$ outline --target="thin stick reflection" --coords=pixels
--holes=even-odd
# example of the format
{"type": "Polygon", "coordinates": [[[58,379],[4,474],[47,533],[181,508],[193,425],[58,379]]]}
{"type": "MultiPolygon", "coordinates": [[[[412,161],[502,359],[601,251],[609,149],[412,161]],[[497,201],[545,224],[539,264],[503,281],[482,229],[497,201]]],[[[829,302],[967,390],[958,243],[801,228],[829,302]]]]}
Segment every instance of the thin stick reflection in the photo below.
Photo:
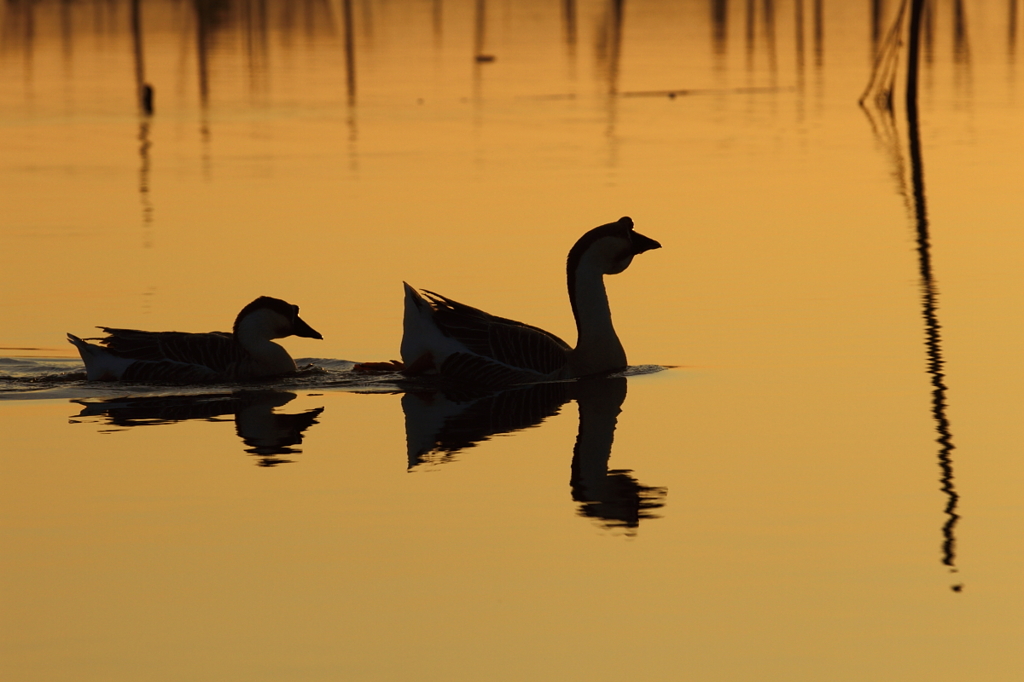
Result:
{"type": "MultiPolygon", "coordinates": [[[[909,210],[915,226],[928,373],[932,387],[931,409],[938,433],[940,477],[940,488],[947,498],[944,512],[947,518],[942,528],[942,563],[955,573],[956,546],[955,527],[960,517],[956,512],[959,496],[955,489],[952,453],[954,446],[947,411],[946,387],[941,339],[941,325],[938,318],[938,293],[931,255],[930,229],[926,198],[918,107],[919,71],[924,0],[905,0],[897,14],[893,26],[878,54],[872,78],[860,102],[871,120],[876,132],[891,149],[900,181],[900,191],[907,200],[909,210]],[[909,12],[909,34],[905,106],[906,110],[910,183],[904,182],[904,167],[894,109],[893,94],[898,68],[902,29],[909,12]],[[882,129],[877,126],[868,104],[876,106],[882,117],[882,129]]],[[[963,584],[954,584],[951,589],[960,592],[963,584]]]]}

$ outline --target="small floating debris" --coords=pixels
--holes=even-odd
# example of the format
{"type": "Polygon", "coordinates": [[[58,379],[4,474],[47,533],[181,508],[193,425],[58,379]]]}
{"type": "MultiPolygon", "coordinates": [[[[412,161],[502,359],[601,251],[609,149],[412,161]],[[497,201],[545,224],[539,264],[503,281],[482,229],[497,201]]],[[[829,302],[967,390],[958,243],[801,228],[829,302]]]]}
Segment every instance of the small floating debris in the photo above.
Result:
{"type": "Polygon", "coordinates": [[[637,91],[626,91],[618,94],[622,97],[667,97],[671,99],[682,96],[706,94],[738,94],[771,93],[793,91],[794,87],[740,87],[721,89],[717,88],[697,89],[680,89],[637,91]]]}
{"type": "Polygon", "coordinates": [[[490,63],[496,61],[496,57],[494,55],[484,54],[479,54],[475,56],[475,61],[478,63],[490,63]]]}

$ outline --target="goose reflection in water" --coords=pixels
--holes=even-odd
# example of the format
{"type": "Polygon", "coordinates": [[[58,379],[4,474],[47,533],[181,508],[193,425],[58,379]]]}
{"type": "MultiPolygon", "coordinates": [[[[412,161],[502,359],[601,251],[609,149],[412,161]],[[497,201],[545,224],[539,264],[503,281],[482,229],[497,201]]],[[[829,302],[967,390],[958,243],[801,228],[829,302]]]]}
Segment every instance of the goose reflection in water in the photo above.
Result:
{"type": "Polygon", "coordinates": [[[627,378],[619,377],[539,384],[483,395],[440,389],[408,392],[401,398],[406,422],[409,470],[427,463],[440,464],[454,460],[454,455],[494,436],[538,426],[546,419],[558,413],[565,403],[575,399],[579,410],[579,427],[571,464],[570,488],[580,516],[596,519],[603,527],[634,532],[642,519],[657,518],[656,510],[664,506],[667,488],[641,485],[626,469],[608,469],[618,416],[627,391],[627,378]]]}
{"type": "Polygon", "coordinates": [[[278,413],[273,411],[298,397],[294,393],[270,390],[210,394],[111,398],[103,400],[75,400],[84,407],[77,417],[105,417],[109,424],[120,427],[131,427],[170,424],[188,420],[225,421],[217,418],[232,415],[237,433],[247,447],[245,452],[259,457],[258,465],[267,467],[292,461],[283,457],[301,452],[296,446],[302,443],[304,432],[316,422],[324,407],[291,414],[278,413]]]}

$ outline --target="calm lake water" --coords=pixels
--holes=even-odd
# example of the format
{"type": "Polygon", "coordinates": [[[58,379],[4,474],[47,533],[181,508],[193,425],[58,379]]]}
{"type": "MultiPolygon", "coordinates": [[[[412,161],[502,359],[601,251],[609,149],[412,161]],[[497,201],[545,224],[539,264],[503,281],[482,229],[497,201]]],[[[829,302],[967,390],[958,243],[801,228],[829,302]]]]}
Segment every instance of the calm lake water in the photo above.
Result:
{"type": "Polygon", "coordinates": [[[1024,669],[1024,359],[1024,5],[1020,0],[930,1],[923,18],[916,118],[904,103],[909,31],[896,55],[893,108],[859,102],[902,6],[894,0],[678,1],[399,0],[9,1],[0,6],[0,421],[4,439],[0,463],[0,678],[6,680],[382,680],[1019,681],[1024,669]],[[402,385],[396,375],[354,375],[351,362],[398,358],[403,280],[575,340],[565,288],[565,253],[582,232],[625,215],[662,245],[607,282],[617,328],[635,368],[614,379],[545,385],[493,395],[443,395],[402,385]],[[288,299],[325,338],[284,340],[293,356],[320,368],[270,385],[194,387],[88,385],[66,332],[90,336],[96,325],[198,331],[229,328],[238,309],[260,294],[288,299]],[[152,115],[138,104],[141,83],[154,89],[152,115]]]}

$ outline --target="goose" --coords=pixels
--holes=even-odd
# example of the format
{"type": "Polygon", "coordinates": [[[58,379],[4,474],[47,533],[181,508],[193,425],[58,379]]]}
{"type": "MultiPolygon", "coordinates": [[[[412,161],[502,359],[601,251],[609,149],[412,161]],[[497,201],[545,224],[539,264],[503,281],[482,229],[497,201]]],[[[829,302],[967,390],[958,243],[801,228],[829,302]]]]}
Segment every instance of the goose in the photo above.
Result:
{"type": "Polygon", "coordinates": [[[263,296],[246,305],[237,315],[232,332],[189,333],[185,332],[154,332],[105,327],[98,327],[106,333],[97,346],[69,333],[68,341],[76,346],[86,366],[87,380],[125,381],[169,383],[203,383],[260,379],[295,373],[297,368],[294,361],[283,347],[271,340],[293,335],[308,338],[323,339],[321,335],[299,317],[299,307],[279,299],[263,296]]]}
{"type": "Polygon", "coordinates": [[[627,216],[617,221],[594,228],[584,234],[569,251],[567,262],[567,281],[569,297],[578,332],[575,349],[550,332],[516,321],[492,315],[431,291],[418,292],[406,283],[401,357],[407,375],[435,374],[458,382],[495,386],[574,378],[615,371],[627,367],[626,354],[613,326],[603,277],[625,271],[637,254],[661,247],[660,243],[635,231],[633,221],[627,216]]]}

